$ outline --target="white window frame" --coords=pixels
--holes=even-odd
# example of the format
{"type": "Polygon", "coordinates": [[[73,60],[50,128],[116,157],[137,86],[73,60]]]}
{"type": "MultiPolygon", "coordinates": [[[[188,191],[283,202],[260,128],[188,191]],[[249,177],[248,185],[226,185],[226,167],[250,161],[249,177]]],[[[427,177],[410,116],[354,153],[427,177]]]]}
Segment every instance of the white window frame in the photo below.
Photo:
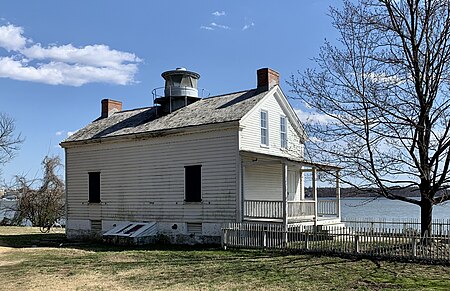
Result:
{"type": "Polygon", "coordinates": [[[286,116],[281,115],[280,118],[280,148],[285,149],[287,148],[288,142],[288,135],[287,126],[288,128],[287,120],[286,116]],[[284,126],[284,132],[283,129],[283,124],[284,126]],[[284,125],[283,123],[284,121],[284,125]]]}
{"type": "Polygon", "coordinates": [[[268,111],[266,110],[261,110],[260,112],[260,116],[259,120],[260,124],[260,142],[261,146],[268,147],[269,145],[269,118],[268,111]],[[262,117],[264,112],[265,116],[265,128],[263,125],[263,119],[262,117]],[[263,132],[265,132],[265,140],[263,140],[263,132]]]}

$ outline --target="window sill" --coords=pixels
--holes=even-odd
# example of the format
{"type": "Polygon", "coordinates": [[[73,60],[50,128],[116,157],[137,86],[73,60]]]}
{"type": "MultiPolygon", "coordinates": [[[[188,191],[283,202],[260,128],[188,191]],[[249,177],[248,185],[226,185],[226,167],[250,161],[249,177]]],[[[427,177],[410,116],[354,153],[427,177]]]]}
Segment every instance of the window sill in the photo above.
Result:
{"type": "Polygon", "coordinates": [[[189,201],[183,201],[183,204],[186,205],[197,205],[204,204],[204,201],[193,202],[189,201]]]}
{"type": "Polygon", "coordinates": [[[108,203],[104,202],[90,202],[86,201],[88,202],[82,202],[83,205],[105,205],[108,203]]]}
{"type": "Polygon", "coordinates": [[[260,147],[263,148],[269,149],[270,148],[269,145],[261,144],[260,143],[260,147]]]}

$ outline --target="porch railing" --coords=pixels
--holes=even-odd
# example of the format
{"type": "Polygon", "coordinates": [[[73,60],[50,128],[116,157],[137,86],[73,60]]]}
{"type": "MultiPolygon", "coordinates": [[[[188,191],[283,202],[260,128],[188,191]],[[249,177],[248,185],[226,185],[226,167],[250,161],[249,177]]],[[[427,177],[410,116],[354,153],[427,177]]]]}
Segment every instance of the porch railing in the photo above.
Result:
{"type": "Polygon", "coordinates": [[[337,216],[337,200],[335,199],[321,199],[319,200],[318,201],[318,215],[321,216],[337,216]]]}
{"type": "MultiPolygon", "coordinates": [[[[244,200],[244,218],[269,219],[283,219],[283,201],[274,201],[252,200],[244,200]]],[[[313,219],[315,215],[315,200],[303,200],[301,201],[287,201],[287,213],[288,219],[313,219]]],[[[318,216],[337,216],[337,201],[329,199],[327,200],[318,200],[318,216]]]]}
{"type": "Polygon", "coordinates": [[[283,201],[271,201],[249,200],[244,200],[244,217],[249,218],[260,218],[279,219],[283,219],[283,201]]]}
{"type": "Polygon", "coordinates": [[[313,201],[303,200],[305,201],[288,201],[287,204],[288,209],[287,214],[288,212],[288,218],[305,218],[309,217],[313,218],[315,214],[314,213],[314,206],[315,202],[313,201]]]}

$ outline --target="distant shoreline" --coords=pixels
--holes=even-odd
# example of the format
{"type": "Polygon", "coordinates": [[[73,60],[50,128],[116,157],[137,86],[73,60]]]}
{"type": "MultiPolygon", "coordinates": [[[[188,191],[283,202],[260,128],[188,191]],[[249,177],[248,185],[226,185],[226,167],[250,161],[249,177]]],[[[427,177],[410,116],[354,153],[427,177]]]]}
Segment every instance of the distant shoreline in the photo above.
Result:
{"type": "MultiPolygon", "coordinates": [[[[364,196],[360,195],[362,196],[344,196],[346,197],[341,196],[341,199],[377,199],[381,199],[392,200],[382,196],[364,196]]],[[[318,196],[319,199],[334,199],[337,197],[335,196],[318,196]]],[[[410,196],[412,197],[407,197],[409,198],[418,199],[419,201],[420,197],[416,196],[410,196]]],[[[396,199],[391,199],[394,200],[396,199]]]]}
{"type": "MultiPolygon", "coordinates": [[[[359,190],[355,188],[340,188],[340,198],[371,198],[384,197],[374,193],[378,190],[375,188],[369,189],[365,191],[359,190]]],[[[393,190],[393,194],[403,197],[416,198],[420,197],[420,194],[418,188],[407,188],[403,189],[393,190]]],[[[332,197],[336,197],[336,189],[331,187],[327,187],[323,188],[317,188],[318,198],[332,197]]],[[[305,193],[311,194],[312,189],[310,188],[305,188],[305,193]]]]}

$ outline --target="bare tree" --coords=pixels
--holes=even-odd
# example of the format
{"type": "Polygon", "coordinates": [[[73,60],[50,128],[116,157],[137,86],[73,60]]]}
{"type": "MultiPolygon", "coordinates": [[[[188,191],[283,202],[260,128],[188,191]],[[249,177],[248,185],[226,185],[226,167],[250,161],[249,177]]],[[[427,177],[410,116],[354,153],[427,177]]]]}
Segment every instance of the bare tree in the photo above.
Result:
{"type": "Polygon", "coordinates": [[[20,135],[15,135],[15,125],[14,120],[5,114],[0,113],[0,164],[4,164],[14,157],[15,152],[19,149],[19,145],[23,142],[23,140],[20,135]]]}
{"type": "Polygon", "coordinates": [[[18,202],[15,211],[15,215],[13,219],[13,223],[20,224],[25,220],[30,221],[33,226],[39,226],[42,232],[49,231],[51,226],[64,215],[64,184],[57,174],[57,168],[62,166],[59,157],[45,157],[42,163],[44,172],[43,178],[38,180],[29,180],[22,176],[17,176],[18,202]],[[41,184],[36,188],[32,187],[37,181],[41,184]]]}
{"type": "Polygon", "coordinates": [[[450,99],[449,92],[450,70],[450,4],[448,0],[439,1],[401,0],[361,0],[357,1],[345,1],[342,9],[331,8],[330,13],[334,26],[340,34],[339,42],[336,46],[326,41],[315,60],[316,68],[307,70],[298,78],[292,77],[290,84],[296,96],[328,118],[326,122],[313,122],[307,125],[312,142],[310,153],[316,159],[336,163],[344,167],[342,178],[344,182],[360,189],[369,189],[386,198],[400,200],[418,205],[421,210],[421,231],[423,235],[431,232],[432,212],[433,206],[449,200],[450,132],[450,99]],[[397,194],[399,189],[417,191],[421,198],[406,197],[397,194]]]}

